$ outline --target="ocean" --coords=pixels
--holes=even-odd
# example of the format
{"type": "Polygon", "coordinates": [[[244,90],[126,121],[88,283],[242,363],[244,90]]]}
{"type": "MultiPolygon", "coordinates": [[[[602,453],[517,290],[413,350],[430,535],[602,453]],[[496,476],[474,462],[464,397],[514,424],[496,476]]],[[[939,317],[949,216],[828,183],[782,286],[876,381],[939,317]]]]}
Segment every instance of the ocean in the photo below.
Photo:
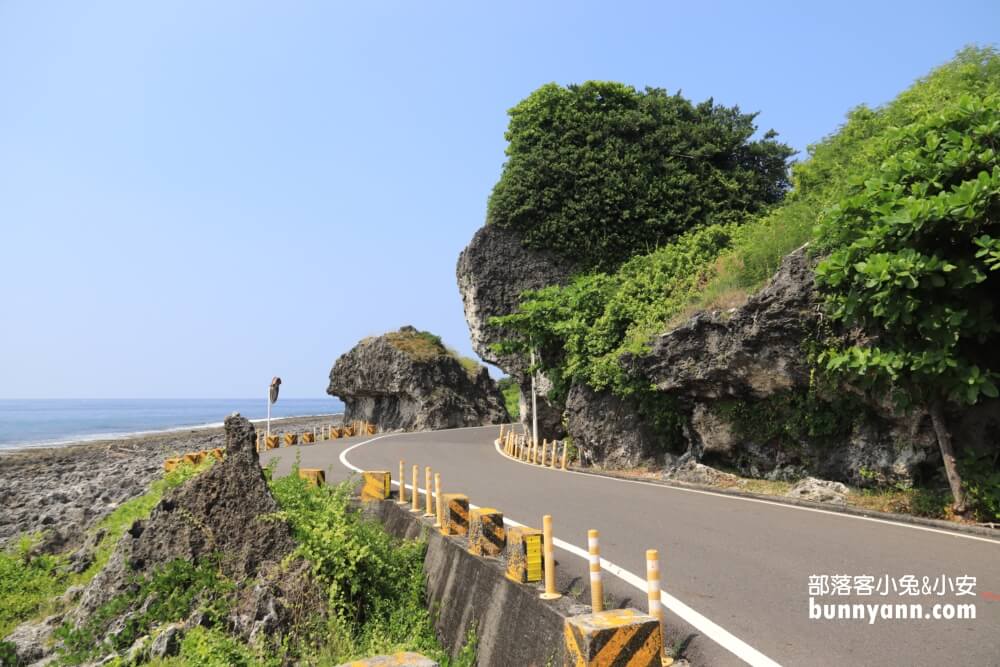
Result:
{"type": "MultiPolygon", "coordinates": [[[[0,450],[33,446],[52,445],[133,435],[143,433],[201,426],[221,425],[224,418],[235,411],[253,420],[266,417],[266,402],[262,399],[0,399],[0,450]]],[[[337,399],[279,399],[271,411],[272,418],[342,413],[344,405],[337,399]]]]}

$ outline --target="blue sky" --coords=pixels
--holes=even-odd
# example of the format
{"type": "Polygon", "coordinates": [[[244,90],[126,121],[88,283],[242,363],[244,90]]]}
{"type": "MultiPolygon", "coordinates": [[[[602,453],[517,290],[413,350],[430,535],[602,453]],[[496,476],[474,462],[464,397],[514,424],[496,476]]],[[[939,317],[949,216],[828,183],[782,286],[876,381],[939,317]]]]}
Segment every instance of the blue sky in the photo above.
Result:
{"type": "Polygon", "coordinates": [[[486,199],[502,167],[507,109],[543,83],[603,79],[660,87],[761,112],[759,122],[799,149],[835,130],[851,106],[882,103],[967,43],[994,44],[1000,39],[1000,4],[994,0],[938,2],[527,2],[509,3],[379,2],[53,2],[0,0],[0,279],[5,288],[0,320],[0,397],[247,397],[262,394],[272,374],[282,375],[285,396],[322,397],[331,363],[360,338],[408,324],[435,331],[462,353],[472,352],[453,272],[457,255],[484,220],[486,199]]]}

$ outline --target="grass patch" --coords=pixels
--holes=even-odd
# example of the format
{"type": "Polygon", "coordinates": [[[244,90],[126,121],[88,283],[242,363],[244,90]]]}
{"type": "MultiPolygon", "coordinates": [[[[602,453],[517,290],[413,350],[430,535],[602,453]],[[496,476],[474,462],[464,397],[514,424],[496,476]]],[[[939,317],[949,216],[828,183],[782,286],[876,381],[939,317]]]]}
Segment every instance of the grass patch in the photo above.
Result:
{"type": "Polygon", "coordinates": [[[4,637],[20,623],[35,616],[50,599],[62,593],[66,589],[65,576],[58,575],[62,560],[59,556],[43,555],[32,556],[31,551],[41,537],[36,536],[23,536],[13,548],[0,554],[0,638],[4,637]]]}
{"type": "Polygon", "coordinates": [[[408,355],[415,360],[426,361],[449,354],[440,337],[429,332],[407,328],[385,334],[385,338],[392,346],[408,355]]]}

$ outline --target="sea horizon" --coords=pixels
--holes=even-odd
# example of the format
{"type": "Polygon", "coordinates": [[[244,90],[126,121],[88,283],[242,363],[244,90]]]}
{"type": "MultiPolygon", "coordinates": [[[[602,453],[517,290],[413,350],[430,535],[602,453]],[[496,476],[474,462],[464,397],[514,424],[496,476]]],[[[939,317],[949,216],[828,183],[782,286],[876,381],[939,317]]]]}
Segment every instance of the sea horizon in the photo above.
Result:
{"type": "MultiPolygon", "coordinates": [[[[45,399],[0,399],[0,451],[35,447],[56,446],[99,440],[123,438],[170,431],[221,426],[225,417],[236,411],[251,420],[266,419],[268,406],[263,398],[197,399],[87,399],[49,398],[45,399]]],[[[271,419],[312,416],[343,413],[344,406],[341,401],[331,398],[305,399],[281,398],[271,408],[271,419]]]]}

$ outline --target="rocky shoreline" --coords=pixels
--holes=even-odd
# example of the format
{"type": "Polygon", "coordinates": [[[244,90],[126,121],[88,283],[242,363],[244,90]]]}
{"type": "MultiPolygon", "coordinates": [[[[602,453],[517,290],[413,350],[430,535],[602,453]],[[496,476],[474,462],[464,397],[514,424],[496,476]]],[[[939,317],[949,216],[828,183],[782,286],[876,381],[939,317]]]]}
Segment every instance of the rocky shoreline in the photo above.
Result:
{"type": "MultiPolygon", "coordinates": [[[[87,529],[126,501],[145,492],[150,482],[162,473],[163,459],[184,453],[224,446],[224,428],[220,426],[167,431],[125,438],[83,442],[55,447],[36,447],[0,451],[0,548],[6,547],[24,534],[42,533],[41,550],[58,552],[80,544],[87,529]]],[[[272,432],[299,431],[341,421],[340,414],[272,420],[272,432]]]]}

